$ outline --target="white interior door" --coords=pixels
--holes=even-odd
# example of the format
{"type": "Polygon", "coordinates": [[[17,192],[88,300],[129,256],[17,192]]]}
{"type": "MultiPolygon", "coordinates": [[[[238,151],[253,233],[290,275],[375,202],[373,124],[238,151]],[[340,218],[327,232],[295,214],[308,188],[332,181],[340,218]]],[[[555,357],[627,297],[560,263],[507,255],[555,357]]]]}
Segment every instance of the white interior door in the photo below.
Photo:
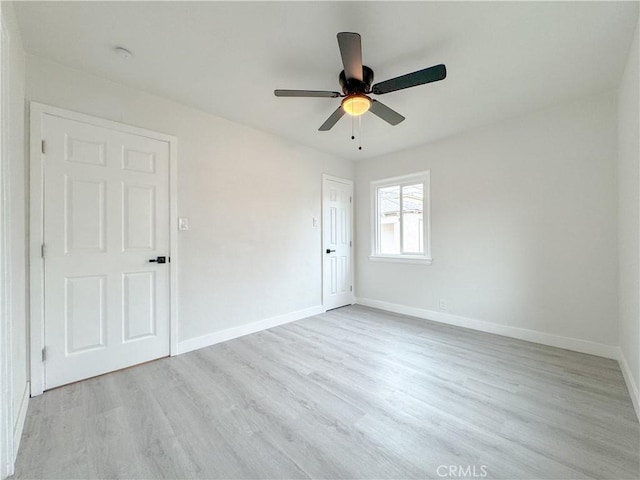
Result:
{"type": "Polygon", "coordinates": [[[45,115],[42,128],[45,150],[43,157],[44,181],[44,274],[45,390],[168,355],[170,350],[170,273],[168,263],[149,262],[163,255],[169,262],[169,144],[163,141],[121,132],[51,115],[45,115]]]}
{"type": "Polygon", "coordinates": [[[353,300],[352,226],[352,208],[353,186],[351,181],[324,176],[323,182],[323,305],[326,310],[352,304],[353,300]]]}

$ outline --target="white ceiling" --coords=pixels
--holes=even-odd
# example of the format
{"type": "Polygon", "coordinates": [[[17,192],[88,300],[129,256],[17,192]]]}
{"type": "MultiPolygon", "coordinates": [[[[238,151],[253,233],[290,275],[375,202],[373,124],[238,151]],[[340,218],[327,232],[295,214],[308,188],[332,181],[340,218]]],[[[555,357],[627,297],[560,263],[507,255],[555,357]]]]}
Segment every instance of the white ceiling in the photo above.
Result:
{"type": "Polygon", "coordinates": [[[618,86],[638,16],[638,2],[294,2],[19,2],[15,5],[26,51],[69,66],[160,95],[231,120],[346,158],[355,159],[367,158],[421,144],[468,129],[618,86]],[[362,118],[362,152],[351,139],[351,119],[345,116],[329,133],[316,130],[339,104],[339,99],[311,98],[275,98],[274,88],[340,90],[337,77],[342,68],[336,37],[341,30],[361,33],[364,63],[374,69],[376,82],[440,63],[446,63],[449,76],[443,81],[376,97],[407,118],[395,128],[369,113],[362,118]],[[112,52],[120,44],[134,53],[132,60],[124,61],[112,52]]]}

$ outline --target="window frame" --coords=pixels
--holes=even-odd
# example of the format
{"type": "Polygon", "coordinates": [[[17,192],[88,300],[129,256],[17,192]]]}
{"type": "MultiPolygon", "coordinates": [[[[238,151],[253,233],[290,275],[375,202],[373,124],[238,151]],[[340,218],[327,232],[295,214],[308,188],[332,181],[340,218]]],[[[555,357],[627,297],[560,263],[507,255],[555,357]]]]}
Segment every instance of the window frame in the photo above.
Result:
{"type": "MultiPolygon", "coordinates": [[[[370,261],[383,262],[432,265],[431,250],[431,212],[430,189],[430,169],[422,172],[370,181],[370,200],[371,222],[370,228],[371,242],[370,261]],[[402,193],[402,186],[413,185],[423,183],[423,224],[424,254],[409,254],[405,253],[395,254],[384,254],[379,251],[380,243],[379,201],[378,189],[399,186],[402,193]]],[[[401,203],[399,219],[401,233],[403,228],[402,204],[401,203]]]]}

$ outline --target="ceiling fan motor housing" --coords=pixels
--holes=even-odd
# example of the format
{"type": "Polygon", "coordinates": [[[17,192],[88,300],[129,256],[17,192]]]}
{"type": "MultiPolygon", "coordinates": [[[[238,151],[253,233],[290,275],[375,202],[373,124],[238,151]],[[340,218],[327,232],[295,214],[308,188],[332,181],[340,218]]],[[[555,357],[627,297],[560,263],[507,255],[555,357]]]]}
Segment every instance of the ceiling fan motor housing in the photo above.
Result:
{"type": "Polygon", "coordinates": [[[363,81],[353,78],[347,80],[344,69],[339,76],[339,82],[345,95],[369,93],[373,82],[374,76],[373,70],[363,64],[362,68],[363,72],[363,81]]]}

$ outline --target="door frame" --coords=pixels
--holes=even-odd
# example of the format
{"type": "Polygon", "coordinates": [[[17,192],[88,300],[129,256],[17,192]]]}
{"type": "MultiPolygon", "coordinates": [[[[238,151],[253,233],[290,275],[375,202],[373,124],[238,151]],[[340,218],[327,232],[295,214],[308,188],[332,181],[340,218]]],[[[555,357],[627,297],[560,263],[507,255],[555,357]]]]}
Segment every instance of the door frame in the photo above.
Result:
{"type": "Polygon", "coordinates": [[[354,218],[354,181],[347,179],[326,174],[322,174],[321,197],[321,278],[322,305],[325,312],[328,310],[325,307],[324,275],[325,269],[325,261],[326,255],[324,254],[325,250],[324,219],[325,209],[324,204],[325,182],[327,180],[345,184],[351,186],[350,219],[349,226],[350,230],[351,252],[350,258],[351,262],[350,275],[350,280],[352,288],[350,303],[355,304],[355,264],[354,218]]]}
{"type": "Polygon", "coordinates": [[[87,124],[167,142],[169,146],[169,212],[170,264],[170,356],[178,354],[177,345],[178,325],[177,294],[178,290],[177,277],[178,263],[177,230],[177,137],[48,105],[30,101],[29,105],[30,117],[30,160],[29,199],[29,299],[30,312],[29,316],[30,336],[30,392],[32,397],[44,393],[44,362],[42,356],[44,346],[44,264],[42,256],[42,248],[44,236],[44,220],[43,193],[44,185],[42,148],[43,144],[43,120],[46,115],[82,122],[87,124]]]}

